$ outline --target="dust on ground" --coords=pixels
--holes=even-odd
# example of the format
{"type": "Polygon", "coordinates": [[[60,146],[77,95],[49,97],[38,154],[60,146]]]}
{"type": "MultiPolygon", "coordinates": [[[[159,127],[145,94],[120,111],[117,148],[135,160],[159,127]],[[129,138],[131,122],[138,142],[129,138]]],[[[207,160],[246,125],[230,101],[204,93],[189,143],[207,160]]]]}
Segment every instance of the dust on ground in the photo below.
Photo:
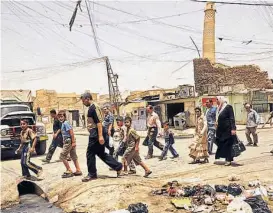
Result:
{"type": "MultiPolygon", "coordinates": [[[[108,170],[110,169],[99,160],[97,160],[99,179],[86,183],[81,183],[81,177],[75,177],[68,179],[60,179],[65,167],[60,163],[54,163],[43,165],[45,176],[44,181],[36,182],[47,194],[49,199],[56,201],[55,204],[60,207],[66,212],[78,212],[107,213],[111,211],[125,208],[132,203],[142,202],[148,204],[150,213],[167,212],[171,209],[175,212],[177,211],[170,202],[170,198],[162,196],[152,196],[150,192],[154,189],[160,188],[165,183],[172,180],[176,180],[183,184],[229,184],[228,178],[230,174],[240,176],[240,181],[235,182],[245,184],[249,181],[257,179],[266,184],[273,184],[273,156],[269,153],[272,148],[273,140],[272,128],[271,129],[259,130],[259,147],[247,147],[247,151],[241,156],[236,159],[236,164],[231,167],[225,167],[220,161],[217,165],[213,164],[214,160],[214,156],[210,156],[210,163],[206,164],[194,165],[187,164],[191,161],[188,155],[188,146],[193,139],[182,139],[176,140],[175,146],[181,157],[177,159],[170,159],[160,162],[155,158],[145,161],[153,172],[150,178],[143,178],[144,171],[140,168],[137,168],[137,175],[116,178],[116,173],[108,170]]],[[[2,161],[1,182],[2,188],[1,190],[2,194],[1,207],[5,207],[11,204],[18,202],[18,194],[16,194],[16,176],[19,176],[21,171],[19,160],[2,161]]],[[[77,151],[82,169],[85,175],[87,172],[85,154],[88,140],[86,136],[77,136],[77,151]]],[[[32,158],[35,163],[40,164],[43,157],[32,158]]],[[[147,147],[141,147],[141,156],[146,155],[147,147]]],[[[244,132],[238,132],[240,139],[245,140],[244,132]]],[[[155,155],[160,155],[159,150],[155,150],[155,155]]],[[[57,158],[60,151],[53,157],[57,158]]],[[[184,212],[180,209],[179,212],[184,212]]],[[[270,208],[273,209],[271,204],[270,208]]]]}

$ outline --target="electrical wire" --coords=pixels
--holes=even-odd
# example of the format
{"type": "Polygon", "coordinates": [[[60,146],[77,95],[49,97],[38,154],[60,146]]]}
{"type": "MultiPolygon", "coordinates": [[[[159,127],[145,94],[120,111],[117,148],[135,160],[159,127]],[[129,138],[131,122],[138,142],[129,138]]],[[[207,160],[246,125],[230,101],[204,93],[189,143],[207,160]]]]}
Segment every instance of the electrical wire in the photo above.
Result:
{"type": "MultiPolygon", "coordinates": [[[[154,23],[170,27],[182,30],[191,32],[193,33],[202,34],[202,32],[195,29],[189,29],[184,26],[185,27],[179,26],[178,26],[170,24],[160,21],[156,20],[152,20],[154,23]]],[[[145,17],[135,14],[113,7],[111,7],[107,5],[101,3],[95,2],[93,3],[100,6],[107,8],[107,9],[119,12],[132,16],[140,18],[151,18],[149,17],[145,17]]],[[[242,40],[239,41],[233,38],[229,38],[228,36],[221,36],[224,40],[233,41],[242,42],[242,40]]],[[[265,45],[273,45],[272,43],[262,43],[265,45]]],[[[254,41],[251,43],[262,44],[261,42],[256,42],[254,41]]],[[[188,25],[187,27],[189,27],[188,25]]]]}

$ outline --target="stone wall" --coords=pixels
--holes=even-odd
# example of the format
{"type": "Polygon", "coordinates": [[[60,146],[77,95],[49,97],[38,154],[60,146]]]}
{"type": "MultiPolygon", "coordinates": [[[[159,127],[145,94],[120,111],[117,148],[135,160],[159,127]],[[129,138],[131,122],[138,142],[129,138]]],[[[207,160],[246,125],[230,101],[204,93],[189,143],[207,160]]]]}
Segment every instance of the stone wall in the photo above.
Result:
{"type": "Polygon", "coordinates": [[[231,67],[215,65],[213,66],[208,59],[194,59],[193,64],[194,62],[194,76],[196,91],[199,95],[205,94],[209,90],[208,87],[212,87],[215,90],[219,89],[220,86],[229,85],[236,85],[243,84],[246,89],[268,89],[273,88],[272,81],[268,77],[268,73],[260,70],[259,66],[250,65],[246,65],[231,67]]]}
{"type": "MultiPolygon", "coordinates": [[[[41,108],[43,114],[45,115],[49,115],[51,109],[62,110],[79,110],[80,113],[83,113],[84,110],[83,105],[80,99],[80,95],[78,95],[75,93],[57,93],[56,91],[52,90],[46,90],[42,89],[36,91],[36,96],[34,102],[34,110],[36,110],[38,106],[41,108]]],[[[97,96],[99,96],[95,93],[92,93],[93,100],[97,102],[97,96]]]]}

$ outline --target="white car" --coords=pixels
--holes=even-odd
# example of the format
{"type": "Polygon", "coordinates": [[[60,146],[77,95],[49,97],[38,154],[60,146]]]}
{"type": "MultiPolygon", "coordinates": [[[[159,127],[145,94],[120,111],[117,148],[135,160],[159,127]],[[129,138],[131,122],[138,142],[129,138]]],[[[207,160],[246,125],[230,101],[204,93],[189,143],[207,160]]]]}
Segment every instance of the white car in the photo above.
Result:
{"type": "Polygon", "coordinates": [[[29,127],[33,129],[37,133],[37,137],[36,154],[40,155],[44,154],[46,150],[46,142],[48,139],[45,126],[43,123],[36,122],[35,115],[30,109],[29,105],[17,104],[1,104],[1,123],[0,127],[1,135],[0,140],[1,138],[1,158],[12,157],[16,157],[15,150],[20,146],[20,131],[21,133],[20,120],[23,119],[27,119],[29,122],[29,127]]]}

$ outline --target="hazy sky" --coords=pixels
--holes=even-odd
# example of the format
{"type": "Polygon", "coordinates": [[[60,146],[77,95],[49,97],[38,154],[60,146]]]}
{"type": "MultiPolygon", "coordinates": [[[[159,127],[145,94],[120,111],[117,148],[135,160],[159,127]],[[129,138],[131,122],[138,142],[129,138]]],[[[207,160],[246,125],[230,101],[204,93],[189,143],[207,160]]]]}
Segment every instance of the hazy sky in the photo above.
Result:
{"type": "MultiPolygon", "coordinates": [[[[94,92],[107,93],[108,90],[106,72],[105,62],[90,60],[98,57],[87,13],[85,2],[82,0],[82,13],[79,9],[71,33],[68,24],[76,4],[74,1],[1,1],[1,89],[54,89],[60,92],[75,92],[80,93],[87,89],[94,92]],[[19,70],[25,70],[24,74],[19,70]]],[[[205,4],[186,1],[100,1],[90,2],[91,9],[99,43],[102,54],[109,57],[113,69],[119,76],[118,83],[121,91],[128,90],[140,90],[150,89],[154,86],[169,88],[175,87],[180,84],[193,83],[193,66],[191,60],[198,56],[189,37],[192,37],[202,52],[202,35],[205,4]],[[151,20],[146,19],[162,17],[162,18],[151,20]]],[[[217,61],[228,65],[257,64],[273,78],[273,7],[265,7],[229,5],[217,4],[216,25],[216,36],[223,38],[221,42],[218,38],[216,42],[217,61]],[[247,46],[244,41],[253,40],[247,46]]]]}

